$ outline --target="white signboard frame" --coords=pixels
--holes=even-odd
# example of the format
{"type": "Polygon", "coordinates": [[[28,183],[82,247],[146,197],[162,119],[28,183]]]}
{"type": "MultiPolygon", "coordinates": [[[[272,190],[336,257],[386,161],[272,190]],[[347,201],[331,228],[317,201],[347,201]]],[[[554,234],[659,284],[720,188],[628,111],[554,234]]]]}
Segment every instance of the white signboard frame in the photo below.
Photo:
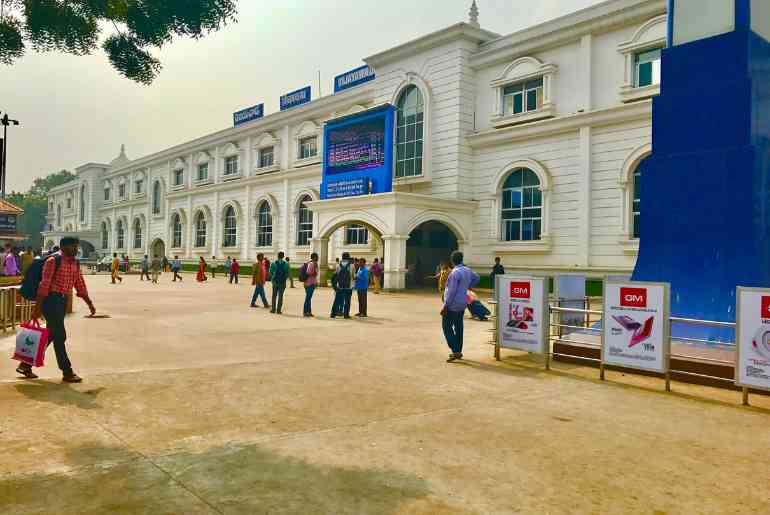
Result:
{"type": "Polygon", "coordinates": [[[549,329],[549,318],[548,291],[546,278],[527,276],[500,275],[496,277],[498,345],[503,348],[519,350],[537,354],[549,354],[549,349],[548,333],[549,329]]]}
{"type": "Polygon", "coordinates": [[[603,309],[601,357],[601,365],[607,365],[667,374],[670,368],[670,287],[668,283],[605,281],[603,288],[603,309]]]}
{"type": "Polygon", "coordinates": [[[736,359],[735,384],[739,387],[770,391],[770,289],[738,287],[736,298],[736,359]],[[753,368],[757,373],[766,377],[753,378],[747,373],[749,368],[753,368]],[[763,314],[768,316],[763,318],[763,314]]]}

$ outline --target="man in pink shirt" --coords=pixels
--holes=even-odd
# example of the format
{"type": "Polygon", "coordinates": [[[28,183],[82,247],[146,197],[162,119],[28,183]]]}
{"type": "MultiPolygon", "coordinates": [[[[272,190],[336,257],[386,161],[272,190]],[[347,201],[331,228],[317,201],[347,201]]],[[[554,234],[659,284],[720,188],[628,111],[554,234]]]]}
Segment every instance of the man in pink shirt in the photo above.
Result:
{"type": "Polygon", "coordinates": [[[312,310],[312,297],[317,286],[318,282],[318,260],[319,258],[317,253],[311,253],[311,260],[304,265],[300,271],[304,285],[306,296],[304,305],[303,314],[306,317],[313,317],[312,310]]]}

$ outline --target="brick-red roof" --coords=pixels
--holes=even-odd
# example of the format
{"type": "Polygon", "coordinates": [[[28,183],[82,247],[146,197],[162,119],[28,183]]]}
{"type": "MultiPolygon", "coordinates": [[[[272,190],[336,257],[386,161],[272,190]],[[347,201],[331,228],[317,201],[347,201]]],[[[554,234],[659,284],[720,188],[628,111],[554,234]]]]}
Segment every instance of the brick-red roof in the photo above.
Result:
{"type": "Polygon", "coordinates": [[[18,207],[3,199],[0,199],[0,213],[23,214],[24,212],[22,209],[18,207]]]}

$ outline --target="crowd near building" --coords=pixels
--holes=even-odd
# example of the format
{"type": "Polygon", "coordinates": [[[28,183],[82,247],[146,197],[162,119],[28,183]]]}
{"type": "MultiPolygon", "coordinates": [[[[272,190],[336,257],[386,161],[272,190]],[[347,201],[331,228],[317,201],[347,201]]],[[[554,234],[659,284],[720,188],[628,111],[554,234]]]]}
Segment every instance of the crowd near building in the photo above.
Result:
{"type": "Polygon", "coordinates": [[[229,256],[250,264],[259,252],[271,258],[283,250],[297,267],[316,251],[322,267],[332,265],[344,251],[367,259],[384,258],[384,287],[400,289],[428,274],[455,249],[462,250],[470,267],[487,270],[498,255],[508,271],[555,273],[576,272],[590,276],[631,273],[638,251],[640,195],[637,183],[651,149],[651,98],[659,93],[661,49],[666,45],[666,0],[611,0],[505,36],[482,29],[475,1],[468,20],[365,58],[365,66],[336,78],[335,93],[315,99],[309,87],[286,94],[277,113],[265,113],[262,104],[235,114],[234,126],[131,161],[124,151],[108,164],[90,162],[77,168],[77,179],[50,191],[45,246],[54,246],[62,236],[78,235],[88,255],[177,255],[187,262],[229,256]],[[392,127],[392,189],[332,198],[324,193],[324,125],[389,105],[395,108],[392,127]]]}

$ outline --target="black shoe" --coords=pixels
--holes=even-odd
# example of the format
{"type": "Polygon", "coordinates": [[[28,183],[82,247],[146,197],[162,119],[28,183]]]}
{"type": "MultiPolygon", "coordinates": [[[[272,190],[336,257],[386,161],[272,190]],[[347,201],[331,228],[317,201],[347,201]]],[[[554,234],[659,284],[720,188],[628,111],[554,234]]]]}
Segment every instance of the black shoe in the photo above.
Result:
{"type": "Polygon", "coordinates": [[[349,316],[344,316],[344,319],[351,319],[351,316],[347,315],[349,316]]]}
{"type": "Polygon", "coordinates": [[[32,370],[32,368],[27,365],[23,364],[18,367],[17,366],[16,372],[21,375],[25,377],[27,379],[37,379],[38,377],[32,370]]]}
{"type": "Polygon", "coordinates": [[[462,353],[453,353],[451,354],[450,354],[447,360],[448,364],[458,360],[462,360],[463,356],[462,353]]]}
{"type": "Polygon", "coordinates": [[[81,383],[83,380],[73,372],[69,372],[71,373],[65,374],[64,373],[63,377],[62,381],[68,383],[81,383]]]}
{"type": "Polygon", "coordinates": [[[272,309],[271,308],[270,313],[275,314],[276,312],[276,310],[272,309]]]}

